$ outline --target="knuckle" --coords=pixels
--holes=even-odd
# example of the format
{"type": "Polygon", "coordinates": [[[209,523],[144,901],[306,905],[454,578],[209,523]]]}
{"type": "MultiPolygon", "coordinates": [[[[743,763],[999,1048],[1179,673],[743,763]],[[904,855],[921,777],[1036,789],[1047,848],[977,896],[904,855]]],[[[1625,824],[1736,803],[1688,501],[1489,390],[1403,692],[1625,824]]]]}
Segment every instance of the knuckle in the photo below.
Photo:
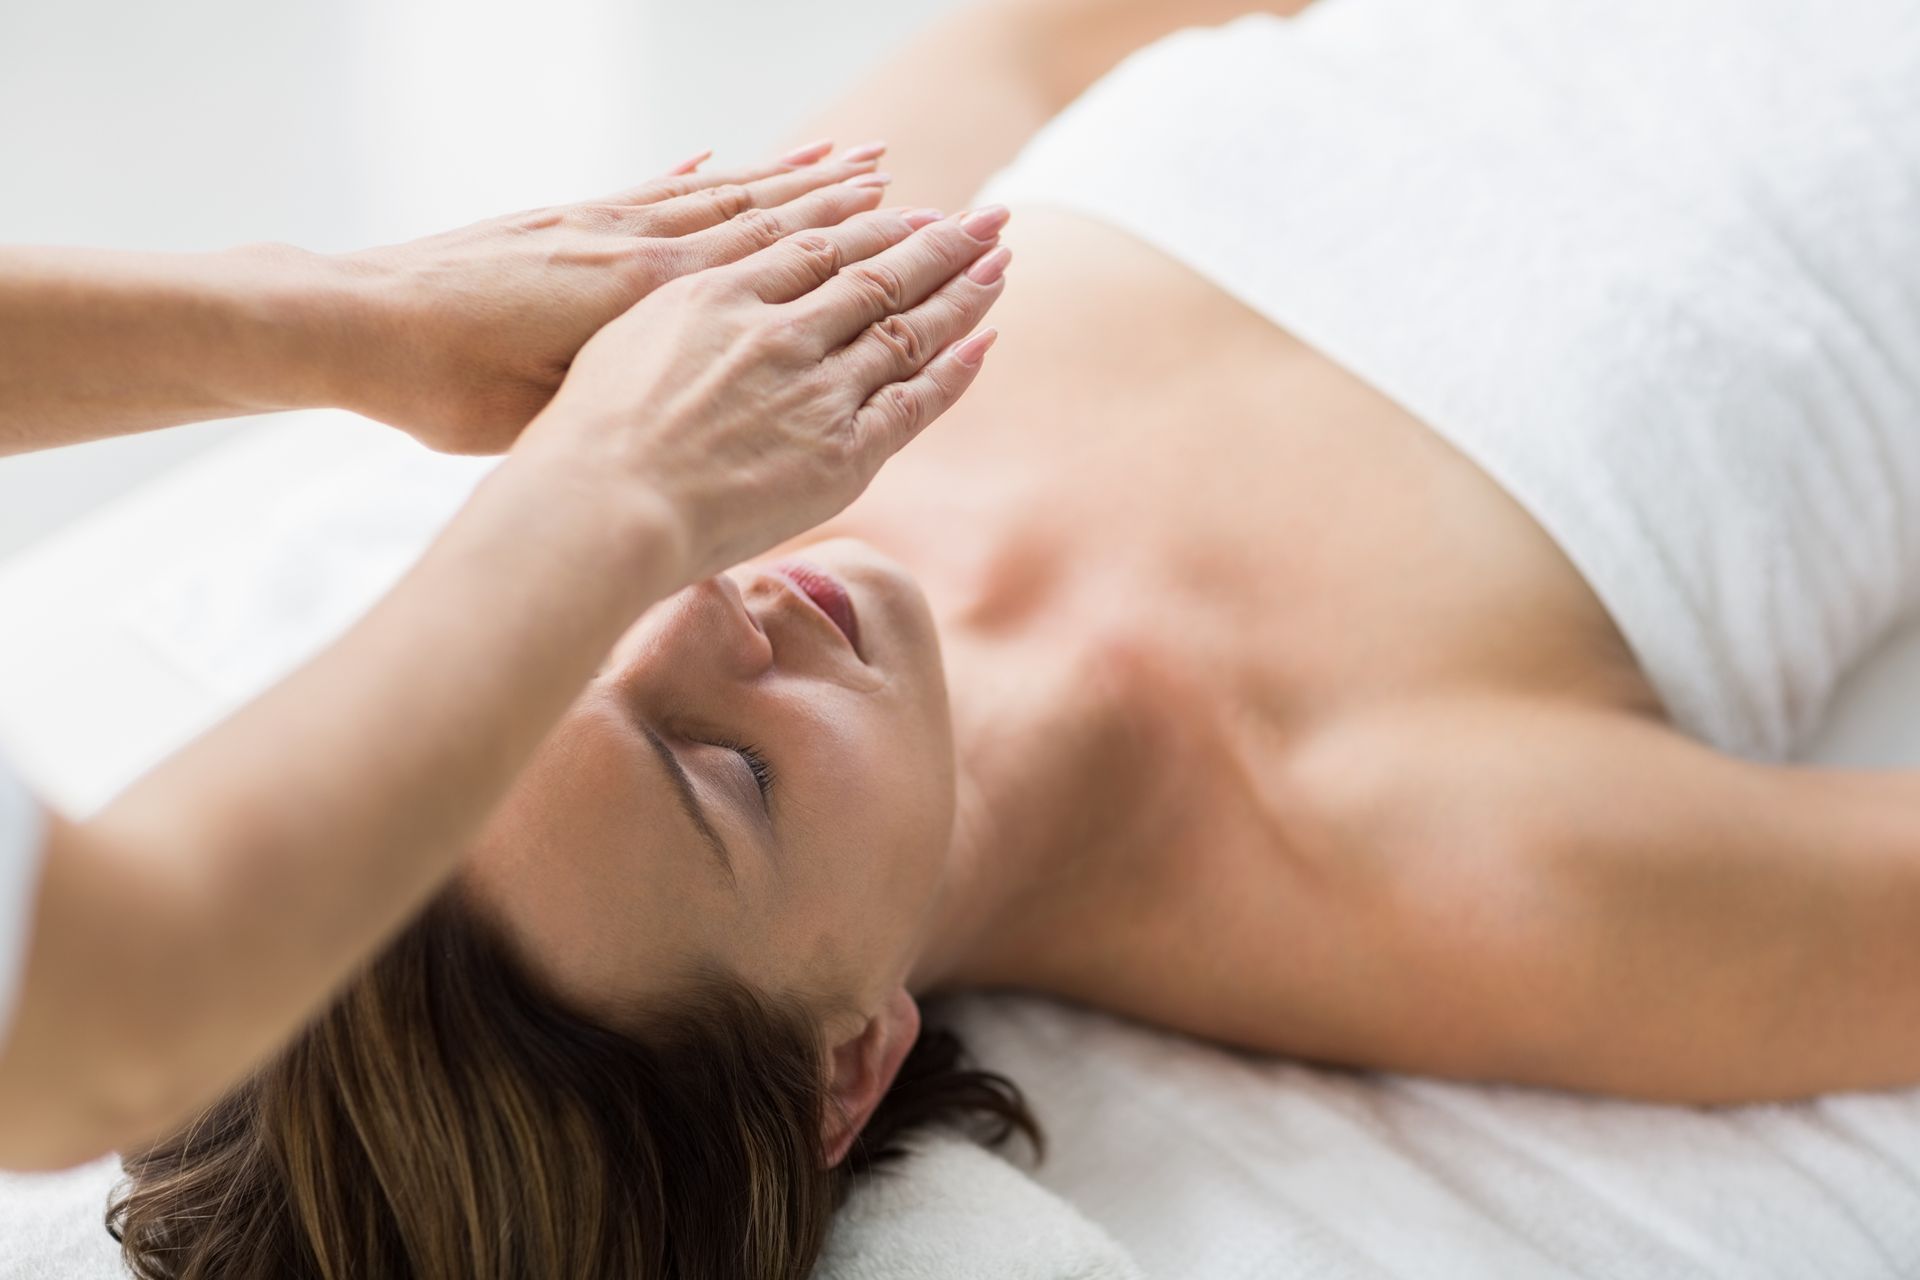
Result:
{"type": "Polygon", "coordinates": [[[953,266],[961,265],[971,261],[980,254],[980,243],[951,223],[938,223],[923,231],[923,242],[932,257],[941,262],[953,266]]]}
{"type": "Polygon", "coordinates": [[[783,238],[783,230],[777,216],[768,210],[759,208],[748,208],[733,216],[730,221],[737,233],[755,249],[763,249],[771,246],[783,238]]]}
{"type": "Polygon", "coordinates": [[[898,272],[887,264],[870,261],[859,264],[847,273],[854,286],[865,294],[869,300],[881,306],[888,312],[898,312],[904,307],[906,292],[905,286],[898,272]]]}
{"type": "Polygon", "coordinates": [[[565,221],[574,228],[586,231],[604,231],[622,227],[629,211],[611,206],[598,204],[578,204],[568,208],[565,213],[565,221]]]}
{"type": "Polygon", "coordinates": [[[664,200],[675,199],[690,195],[700,189],[697,178],[679,176],[660,179],[645,185],[638,189],[638,193],[647,198],[664,200]]]}
{"type": "Polygon", "coordinates": [[[876,397],[877,404],[890,428],[896,430],[913,431],[919,423],[920,401],[905,384],[895,383],[883,388],[876,397]]]}
{"type": "Polygon", "coordinates": [[[831,409],[842,405],[848,397],[842,394],[843,388],[838,380],[823,367],[816,365],[794,375],[791,382],[796,402],[805,405],[821,409],[831,409]]]}
{"type": "Polygon", "coordinates": [[[804,350],[807,339],[807,327],[794,316],[778,314],[762,320],[756,325],[752,335],[755,346],[759,352],[777,357],[797,356],[804,350]]]}
{"type": "Polygon", "coordinates": [[[624,267],[629,279],[639,287],[642,293],[649,293],[684,274],[684,266],[676,248],[656,240],[640,238],[627,243],[624,258],[624,267]]]}
{"type": "Polygon", "coordinates": [[[843,470],[849,465],[856,465],[863,460],[863,443],[867,434],[863,420],[866,415],[859,411],[849,411],[836,418],[826,439],[826,446],[835,470],[843,470]]]}
{"type": "Polygon", "coordinates": [[[712,307],[732,300],[736,292],[733,281],[723,271],[700,271],[678,278],[673,286],[685,302],[697,307],[712,307]]]}
{"type": "Polygon", "coordinates": [[[918,367],[926,362],[928,342],[918,329],[904,315],[894,314],[877,323],[873,328],[875,339],[902,362],[918,367]]]}
{"type": "Polygon", "coordinates": [[[792,237],[788,242],[793,253],[807,263],[822,268],[823,274],[831,275],[840,268],[840,249],[827,236],[811,233],[792,237]]]}
{"type": "Polygon", "coordinates": [[[839,473],[857,454],[857,444],[861,430],[860,413],[848,410],[827,421],[816,443],[816,456],[828,472],[839,473]]]}
{"type": "Polygon", "coordinates": [[[745,187],[738,184],[724,184],[706,190],[705,197],[709,203],[711,211],[722,220],[731,220],[754,206],[752,197],[745,187]]]}

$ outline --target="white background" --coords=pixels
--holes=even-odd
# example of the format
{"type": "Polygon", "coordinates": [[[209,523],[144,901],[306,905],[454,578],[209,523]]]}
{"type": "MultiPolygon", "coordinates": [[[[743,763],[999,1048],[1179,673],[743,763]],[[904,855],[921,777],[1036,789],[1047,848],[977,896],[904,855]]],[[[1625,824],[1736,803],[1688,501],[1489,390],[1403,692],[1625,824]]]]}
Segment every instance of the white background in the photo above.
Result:
{"type": "MultiPolygon", "coordinates": [[[[0,241],[193,251],[264,239],[335,251],[427,233],[493,214],[619,188],[712,145],[724,160],[754,158],[795,139],[813,111],[951,0],[306,0],[302,3],[254,0],[5,0],[0,3],[0,241]]],[[[0,460],[0,559],[165,468],[246,429],[228,422],[0,460]]]]}

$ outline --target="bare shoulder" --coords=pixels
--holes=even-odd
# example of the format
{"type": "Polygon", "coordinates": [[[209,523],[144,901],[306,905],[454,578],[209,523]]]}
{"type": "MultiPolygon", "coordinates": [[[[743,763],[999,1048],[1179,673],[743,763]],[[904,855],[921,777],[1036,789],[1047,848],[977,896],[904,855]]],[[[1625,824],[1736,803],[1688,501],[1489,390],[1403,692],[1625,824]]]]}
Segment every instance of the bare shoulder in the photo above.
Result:
{"type": "Polygon", "coordinates": [[[1526,798],[1543,787],[1562,790],[1582,787],[1579,766],[1566,763],[1554,779],[1526,770],[1510,749],[1531,737],[1551,738],[1555,711],[1532,700],[1470,696],[1401,700],[1341,716],[1296,739],[1233,724],[1228,711],[1210,734],[1192,733],[1170,743],[1206,759],[1179,772],[1186,795],[1182,821],[1154,831],[1154,847],[1132,858],[1139,873],[1120,878],[1102,902],[1094,926],[1081,932],[1068,995],[1184,1032],[1256,1050],[1345,1064],[1475,1074],[1483,1068],[1482,1010],[1506,998],[1499,976],[1531,945],[1547,913],[1525,900],[1548,893],[1531,871],[1545,856],[1526,798]]]}
{"type": "Polygon", "coordinates": [[[1517,1023],[1514,1010],[1541,1007],[1520,988],[1548,960],[1579,948],[1566,828],[1582,798],[1618,793],[1605,774],[1615,730],[1663,741],[1671,732],[1650,719],[1541,696],[1467,690],[1379,700],[1341,713],[1291,741],[1243,739],[1213,773],[1224,782],[1206,795],[1153,881],[1154,914],[1129,935],[1152,946],[1156,968],[1122,993],[1139,1004],[1126,1012],[1244,1047],[1316,1060],[1462,1076],[1510,1075],[1517,1044],[1546,1036],[1517,1023]],[[1604,746],[1588,734],[1604,726],[1604,746]]]}
{"type": "MultiPolygon", "coordinates": [[[[1144,754],[1183,790],[1176,820],[1159,826],[1085,913],[1059,993],[1200,1037],[1305,1060],[1667,1100],[1729,1103],[1920,1080],[1920,875],[1920,773],[1815,770],[1737,759],[1690,738],[1632,699],[1534,682],[1500,684],[1478,668],[1452,683],[1359,694],[1306,725],[1281,731],[1249,712],[1244,700],[1181,689],[1182,733],[1144,735],[1144,754]]],[[[1116,680],[1141,683],[1125,650],[1106,660],[1116,680]]]]}
{"type": "Polygon", "coordinates": [[[1233,983],[1191,993],[1192,1031],[1258,1049],[1316,1060],[1474,1078],[1511,1075],[1516,1046],[1534,1038],[1512,1015],[1537,1003],[1524,988],[1541,961],[1570,942],[1563,826],[1576,799],[1608,792],[1603,760],[1578,738],[1588,725],[1664,741],[1672,731],[1645,717],[1537,695],[1464,691],[1394,699],[1344,712],[1246,770],[1251,782],[1207,840],[1209,880],[1187,890],[1189,927],[1217,951],[1211,967],[1238,975],[1233,983]]]}
{"type": "Polygon", "coordinates": [[[1291,752],[1270,803],[1290,824],[1283,857],[1243,850],[1234,873],[1245,880],[1217,891],[1216,969],[1239,977],[1195,997],[1196,1032],[1301,1057],[1459,1078],[1535,1084],[1647,1099],[1718,1103],[1796,1097],[1831,1089],[1887,1086],[1920,1078],[1920,957],[1909,941],[1920,926],[1920,861],[1911,835],[1920,812],[1920,775],[1820,770],[1742,760],[1719,753],[1650,716],[1576,700],[1465,691],[1397,702],[1342,719],[1291,752]],[[1263,899],[1276,914],[1265,922],[1235,920],[1235,904],[1263,899]]]}

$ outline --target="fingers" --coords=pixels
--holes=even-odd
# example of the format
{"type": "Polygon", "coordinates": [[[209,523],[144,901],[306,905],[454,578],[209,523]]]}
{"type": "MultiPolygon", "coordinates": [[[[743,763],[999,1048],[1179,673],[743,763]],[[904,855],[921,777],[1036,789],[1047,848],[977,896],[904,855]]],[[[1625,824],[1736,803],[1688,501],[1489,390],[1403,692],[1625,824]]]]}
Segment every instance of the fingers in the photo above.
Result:
{"type": "Polygon", "coordinates": [[[854,423],[858,447],[870,457],[889,458],[957,401],[977,377],[987,352],[999,335],[991,328],[945,350],[912,378],[882,386],[857,412],[854,423]]]}
{"type": "Polygon", "coordinates": [[[864,394],[879,387],[913,378],[935,355],[976,328],[1005,289],[1005,272],[1013,254],[1005,246],[993,249],[915,308],[883,318],[823,363],[829,372],[864,394]]]}
{"type": "Polygon", "coordinates": [[[1009,214],[1003,207],[993,206],[926,226],[904,242],[861,260],[844,260],[838,273],[796,304],[807,329],[824,340],[823,354],[853,341],[863,330],[889,316],[912,309],[995,247],[1009,214]]]}
{"type": "MultiPolygon", "coordinates": [[[[828,161],[795,166],[784,164],[727,175],[716,175],[679,195],[637,204],[627,222],[630,232],[655,237],[681,237],[711,228],[753,209],[772,209],[791,202],[817,189],[875,174],[879,155],[870,148],[828,161]]],[[[691,184],[702,179],[700,174],[668,181],[691,184]]]]}
{"type": "Polygon", "coordinates": [[[820,164],[772,176],[744,187],[744,195],[752,200],[752,207],[766,209],[776,208],[832,183],[871,177],[875,186],[883,187],[891,180],[889,175],[876,173],[877,157],[858,159],[845,158],[826,164],[820,164]]]}
{"type": "MultiPolygon", "coordinates": [[[[920,228],[940,219],[941,214],[934,210],[869,212],[834,223],[823,223],[806,235],[791,235],[734,267],[737,278],[766,303],[788,304],[816,290],[847,264],[871,257],[902,242],[920,228]]],[[[833,345],[821,343],[820,354],[833,349],[833,345]]]]}
{"type": "MultiPolygon", "coordinates": [[[[655,204],[719,186],[751,184],[812,166],[825,159],[832,150],[831,141],[821,141],[798,149],[778,160],[705,173],[696,172],[714,154],[709,148],[669,170],[666,175],[610,196],[603,203],[632,206],[655,204]]],[[[884,151],[884,144],[869,144],[848,150],[840,159],[845,162],[857,162],[863,159],[877,160],[884,151]]]]}
{"type": "MultiPolygon", "coordinates": [[[[678,275],[732,263],[769,250],[769,260],[741,264],[742,279],[768,301],[787,301],[816,287],[834,268],[810,273],[802,266],[810,246],[782,244],[798,233],[818,229],[821,235],[833,234],[834,245],[875,243],[862,257],[887,247],[865,231],[848,237],[838,234],[846,220],[872,212],[882,198],[884,185],[870,175],[821,189],[774,208],[750,210],[718,226],[682,238],[657,241],[655,247],[678,275]],[[777,246],[787,250],[783,255],[770,252],[777,246]]],[[[900,227],[898,238],[904,238],[913,228],[900,227]]]]}
{"type": "Polygon", "coordinates": [[[684,161],[668,170],[665,176],[669,178],[692,174],[714,155],[712,149],[707,149],[684,161]]]}
{"type": "Polygon", "coordinates": [[[683,163],[664,176],[607,197],[604,204],[641,207],[679,198],[717,186],[747,184],[788,172],[791,166],[783,162],[769,162],[750,166],[704,172],[696,172],[712,154],[708,151],[683,163]]]}

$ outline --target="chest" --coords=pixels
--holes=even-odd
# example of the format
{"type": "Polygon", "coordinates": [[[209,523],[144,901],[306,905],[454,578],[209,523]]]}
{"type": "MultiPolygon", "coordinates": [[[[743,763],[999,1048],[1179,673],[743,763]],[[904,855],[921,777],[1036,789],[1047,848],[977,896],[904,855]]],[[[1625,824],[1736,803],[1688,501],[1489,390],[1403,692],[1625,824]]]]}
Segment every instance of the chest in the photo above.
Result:
{"type": "Polygon", "coordinates": [[[1480,471],[1387,397],[1173,261],[1117,232],[1058,215],[1023,215],[1022,276],[994,317],[1007,334],[971,394],[885,468],[862,500],[822,532],[863,537],[906,562],[962,625],[1020,627],[1046,616],[1068,634],[1133,632],[1196,673],[1239,715],[1289,730],[1351,702],[1433,681],[1495,678],[1577,686],[1596,663],[1616,666],[1625,650],[1595,597],[1539,526],[1480,471]]]}

